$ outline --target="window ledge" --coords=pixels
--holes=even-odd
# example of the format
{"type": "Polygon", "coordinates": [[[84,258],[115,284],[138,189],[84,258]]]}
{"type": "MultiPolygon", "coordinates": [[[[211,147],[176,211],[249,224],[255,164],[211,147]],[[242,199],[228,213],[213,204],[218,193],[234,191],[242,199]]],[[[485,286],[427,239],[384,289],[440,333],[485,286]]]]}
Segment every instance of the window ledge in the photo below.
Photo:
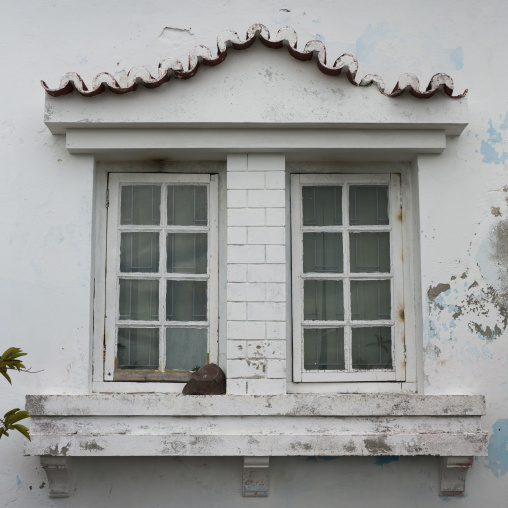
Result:
{"type": "Polygon", "coordinates": [[[30,413],[32,441],[25,446],[25,454],[39,456],[312,456],[373,456],[386,455],[487,456],[487,434],[481,430],[481,415],[485,414],[485,397],[476,395],[411,395],[389,394],[321,395],[307,394],[268,395],[187,396],[167,394],[97,394],[93,395],[27,395],[27,409],[30,413]]]}

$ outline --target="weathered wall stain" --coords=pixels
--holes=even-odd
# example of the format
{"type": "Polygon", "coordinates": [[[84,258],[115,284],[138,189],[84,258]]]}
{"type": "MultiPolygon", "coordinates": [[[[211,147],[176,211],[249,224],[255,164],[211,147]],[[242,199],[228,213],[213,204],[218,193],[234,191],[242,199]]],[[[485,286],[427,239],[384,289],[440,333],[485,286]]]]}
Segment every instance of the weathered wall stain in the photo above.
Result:
{"type": "Polygon", "coordinates": [[[489,440],[488,453],[485,467],[491,470],[492,473],[498,478],[508,473],[508,419],[499,419],[492,425],[493,432],[489,440]]]}
{"type": "Polygon", "coordinates": [[[471,322],[467,325],[472,329],[480,336],[490,341],[495,339],[499,337],[504,331],[496,324],[492,329],[489,325],[484,328],[478,323],[471,322]]]}
{"type": "Polygon", "coordinates": [[[104,448],[97,444],[96,441],[89,441],[91,442],[80,443],[80,447],[86,450],[91,451],[100,451],[104,450],[104,448]]]}
{"type": "Polygon", "coordinates": [[[375,461],[375,465],[380,466],[388,464],[392,462],[399,461],[399,457],[397,456],[385,456],[381,457],[376,457],[375,461]]]}
{"type": "MultiPolygon", "coordinates": [[[[502,292],[489,285],[485,285],[485,281],[481,281],[482,285],[475,280],[470,285],[467,281],[461,282],[456,279],[451,281],[451,285],[442,283],[433,288],[428,288],[430,320],[428,326],[430,337],[438,335],[438,328],[441,336],[445,330],[448,336],[456,327],[456,321],[461,318],[468,319],[467,326],[471,332],[476,333],[479,339],[491,341],[501,336],[508,325],[508,311],[505,303],[506,295],[502,292]]],[[[428,344],[425,351],[428,351],[428,344]]]]}
{"type": "MultiPolygon", "coordinates": [[[[429,288],[427,293],[429,306],[429,321],[427,327],[430,340],[437,337],[453,339],[453,332],[457,325],[456,321],[461,319],[466,320],[468,329],[480,339],[490,342],[499,338],[508,327],[508,219],[495,221],[489,229],[484,240],[479,247],[475,262],[481,273],[472,280],[472,275],[465,271],[458,280],[455,275],[450,277],[450,283],[443,282],[429,288]]],[[[426,354],[434,354],[435,359],[439,356],[433,348],[432,340],[425,347],[426,354]]],[[[492,207],[491,212],[494,217],[502,217],[501,207],[492,207]]]]}
{"type": "Polygon", "coordinates": [[[374,454],[372,455],[379,454],[387,454],[393,451],[390,446],[387,442],[386,436],[379,436],[374,438],[368,438],[364,440],[364,444],[369,453],[374,454]]]}
{"type": "Polygon", "coordinates": [[[442,293],[449,290],[450,288],[450,284],[440,283],[434,287],[430,287],[427,293],[428,294],[429,302],[430,302],[434,301],[436,297],[440,295],[442,293]]]}
{"type": "Polygon", "coordinates": [[[498,283],[499,283],[498,296],[502,301],[504,307],[508,302],[508,220],[500,220],[492,227],[491,243],[492,247],[491,254],[491,258],[499,272],[498,283]]]}

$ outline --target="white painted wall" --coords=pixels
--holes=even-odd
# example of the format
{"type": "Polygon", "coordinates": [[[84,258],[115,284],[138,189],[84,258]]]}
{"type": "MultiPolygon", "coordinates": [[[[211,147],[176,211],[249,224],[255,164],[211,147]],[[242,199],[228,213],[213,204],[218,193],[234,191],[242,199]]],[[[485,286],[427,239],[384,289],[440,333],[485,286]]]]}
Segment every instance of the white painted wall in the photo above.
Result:
{"type": "MultiPolygon", "coordinates": [[[[88,84],[99,71],[122,72],[136,65],[148,65],[155,74],[159,59],[169,56],[183,58],[196,43],[214,47],[216,34],[228,28],[241,32],[258,21],[272,30],[288,25],[296,29],[302,41],[323,39],[331,59],[345,52],[354,53],[360,64],[359,76],[379,73],[391,87],[402,72],[413,72],[425,83],[435,71],[452,74],[458,91],[469,88],[469,126],[460,137],[450,140],[444,154],[422,156],[419,161],[424,339],[425,394],[483,393],[487,399],[487,412],[482,427],[491,433],[488,458],[478,458],[468,475],[467,496],[459,500],[437,497],[437,458],[402,458],[397,461],[376,458],[298,459],[272,458],[270,497],[264,500],[241,499],[241,458],[75,459],[76,492],[67,500],[48,499],[46,479],[37,459],[22,457],[22,437],[13,434],[0,442],[0,505],[11,507],[40,506],[239,506],[369,506],[462,506],[505,507],[508,494],[508,348],[505,318],[507,314],[508,202],[506,167],[508,152],[505,54],[508,6],[504,0],[484,2],[434,0],[419,4],[405,1],[311,2],[173,2],[93,2],[82,3],[18,2],[2,7],[0,106],[1,179],[0,220],[2,231],[0,304],[3,327],[0,350],[15,344],[30,353],[26,363],[42,373],[13,375],[13,388],[0,383],[0,413],[23,405],[25,393],[85,394],[89,391],[91,237],[93,176],[88,155],[69,155],[62,136],[51,134],[43,124],[44,94],[38,82],[42,78],[52,87],[66,71],[78,71],[88,84]],[[427,291],[440,283],[445,290],[429,302],[427,291]]],[[[214,81],[213,68],[186,83],[211,100],[217,89],[236,85],[214,81]]],[[[281,80],[275,58],[267,66],[259,55],[252,62],[270,90],[281,80]]],[[[336,78],[338,94],[359,92],[343,78],[336,78]]],[[[173,82],[154,93],[171,103],[173,82]]],[[[127,109],[131,96],[112,98],[127,109]]],[[[292,108],[290,90],[284,89],[285,107],[292,108]]],[[[306,72],[323,79],[314,66],[308,64],[306,72]]],[[[433,98],[425,103],[430,110],[438,104],[433,98]]],[[[390,108],[397,108],[397,99],[387,99],[390,108]]],[[[321,99],[334,103],[333,93],[321,99]]],[[[241,86],[250,89],[245,78],[241,86]]]]}

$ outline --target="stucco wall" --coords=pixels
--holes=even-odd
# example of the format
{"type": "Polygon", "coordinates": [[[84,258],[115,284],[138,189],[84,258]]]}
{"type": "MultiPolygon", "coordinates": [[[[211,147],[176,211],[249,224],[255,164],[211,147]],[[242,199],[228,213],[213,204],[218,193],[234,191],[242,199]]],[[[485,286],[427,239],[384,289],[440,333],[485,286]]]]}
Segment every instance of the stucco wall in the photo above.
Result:
{"type": "MultiPolygon", "coordinates": [[[[417,3],[404,1],[314,2],[191,2],[123,2],[56,3],[24,1],[4,6],[1,41],[0,124],[1,161],[0,218],[2,229],[0,304],[3,327],[0,350],[15,344],[29,353],[26,363],[39,373],[14,375],[12,388],[0,383],[0,411],[23,406],[25,393],[85,394],[89,389],[92,205],[93,178],[89,156],[69,156],[62,136],[53,136],[43,124],[44,96],[39,79],[55,87],[65,71],[78,71],[87,83],[100,71],[123,72],[136,65],[147,65],[155,74],[159,60],[169,55],[183,59],[196,43],[214,48],[216,35],[227,28],[242,32],[253,23],[262,22],[272,31],[289,24],[303,41],[314,39],[325,41],[330,59],[349,51],[360,61],[359,74],[380,74],[391,88],[401,73],[414,72],[425,84],[436,71],[453,75],[457,91],[469,88],[469,125],[460,137],[449,140],[444,154],[424,156],[419,163],[425,394],[485,394],[488,414],[483,418],[483,428],[491,433],[488,458],[478,458],[468,475],[466,497],[459,499],[437,497],[437,458],[338,458],[334,459],[274,458],[270,470],[270,497],[261,501],[241,498],[241,458],[76,459],[74,473],[76,490],[68,500],[49,500],[45,475],[36,458],[22,457],[22,437],[13,434],[0,442],[0,505],[11,506],[198,506],[303,506],[367,505],[432,507],[441,505],[505,507],[508,496],[508,349],[506,329],[508,317],[508,181],[505,173],[508,156],[508,107],[505,88],[508,7],[503,0],[483,2],[461,1],[417,3]]],[[[277,67],[265,67],[261,58],[254,61],[269,84],[277,79],[277,67]]],[[[213,97],[212,70],[194,86],[213,97]]],[[[344,78],[336,78],[338,89],[352,87],[344,78]]],[[[171,82],[160,97],[172,101],[171,82]]],[[[120,99],[128,107],[129,95],[120,99]]],[[[319,72],[310,65],[306,72],[319,72]]]]}

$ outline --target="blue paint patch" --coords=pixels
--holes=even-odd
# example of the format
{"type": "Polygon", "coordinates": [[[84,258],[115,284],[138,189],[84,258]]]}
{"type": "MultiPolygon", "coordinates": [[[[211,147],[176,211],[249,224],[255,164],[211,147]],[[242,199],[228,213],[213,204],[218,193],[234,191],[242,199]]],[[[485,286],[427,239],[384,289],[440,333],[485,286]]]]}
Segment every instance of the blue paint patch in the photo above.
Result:
{"type": "Polygon", "coordinates": [[[389,31],[389,26],[388,22],[381,22],[373,28],[370,23],[365,31],[356,41],[356,57],[359,61],[366,60],[371,52],[376,50],[379,42],[386,38],[389,31]]]}
{"type": "Polygon", "coordinates": [[[316,34],[315,39],[322,42],[325,42],[325,38],[324,36],[320,34],[316,34]]]}
{"type": "Polygon", "coordinates": [[[502,134],[494,129],[493,124],[491,119],[489,119],[489,129],[487,129],[488,139],[481,142],[480,152],[483,156],[483,163],[491,163],[498,164],[502,163],[508,159],[508,153],[503,151],[500,153],[496,150],[495,145],[503,141],[502,134]]]}
{"type": "Polygon", "coordinates": [[[502,137],[501,133],[495,130],[491,119],[489,119],[489,130],[488,128],[487,132],[489,135],[489,141],[491,141],[493,145],[502,141],[502,137]]]}
{"type": "Polygon", "coordinates": [[[375,465],[380,466],[382,466],[390,463],[393,462],[399,461],[399,457],[397,456],[384,456],[382,457],[376,457],[375,461],[375,465]]]}
{"type": "Polygon", "coordinates": [[[463,51],[461,45],[450,52],[450,59],[454,65],[457,70],[461,70],[463,67],[463,51]]]}
{"type": "Polygon", "coordinates": [[[505,115],[505,117],[502,124],[500,126],[501,129],[504,130],[508,129],[508,111],[505,115]]]}
{"type": "Polygon", "coordinates": [[[312,23],[321,23],[321,20],[317,19],[313,20],[312,19],[312,23]]]}
{"type": "Polygon", "coordinates": [[[491,470],[492,473],[498,478],[508,473],[508,419],[499,419],[492,425],[493,433],[489,439],[488,454],[485,467],[491,470]]]}
{"type": "Polygon", "coordinates": [[[17,485],[19,486],[23,483],[22,482],[19,477],[19,475],[16,476],[17,485]]]}

